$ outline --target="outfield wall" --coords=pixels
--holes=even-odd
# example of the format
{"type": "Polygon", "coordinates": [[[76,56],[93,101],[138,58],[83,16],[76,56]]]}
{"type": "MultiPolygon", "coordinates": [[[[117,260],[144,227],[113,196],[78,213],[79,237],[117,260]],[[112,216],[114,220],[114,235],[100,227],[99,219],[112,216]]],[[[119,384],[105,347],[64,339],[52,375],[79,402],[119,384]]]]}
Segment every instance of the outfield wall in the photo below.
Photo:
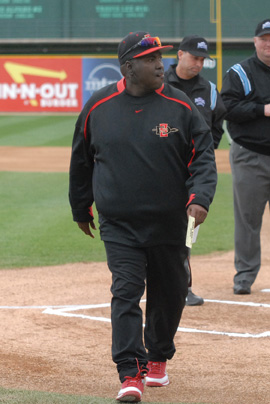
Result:
{"type": "Polygon", "coordinates": [[[259,21],[269,17],[269,0],[260,0],[256,2],[252,0],[0,0],[0,39],[37,39],[52,38],[61,40],[70,39],[93,39],[102,38],[107,41],[116,38],[121,38],[131,31],[146,30],[155,35],[159,35],[163,40],[176,38],[177,40],[184,36],[196,32],[205,37],[216,39],[216,26],[215,22],[217,4],[220,4],[222,20],[222,32],[223,38],[252,38],[256,26],[259,21]]]}

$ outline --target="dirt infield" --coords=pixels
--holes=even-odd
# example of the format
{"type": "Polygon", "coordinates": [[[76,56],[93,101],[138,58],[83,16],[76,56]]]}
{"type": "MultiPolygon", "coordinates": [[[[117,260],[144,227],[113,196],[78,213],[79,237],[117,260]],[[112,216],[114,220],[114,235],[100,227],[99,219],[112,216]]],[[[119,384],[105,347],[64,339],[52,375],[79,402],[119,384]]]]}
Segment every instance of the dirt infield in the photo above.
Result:
{"type": "MultiPolygon", "coordinates": [[[[2,146],[0,149],[0,171],[14,171],[37,172],[68,172],[71,150],[69,147],[22,147],[2,146]]],[[[228,150],[216,150],[216,158],[218,171],[226,173],[230,172],[228,154],[228,150]]]]}
{"type": "MultiPolygon", "coordinates": [[[[120,387],[115,367],[111,360],[110,291],[110,274],[105,263],[80,263],[53,267],[6,270],[0,270],[1,295],[0,300],[0,372],[1,386],[5,387],[114,398],[120,387]]],[[[203,403],[212,404],[270,404],[269,358],[270,354],[270,293],[262,290],[270,289],[270,214],[266,211],[262,232],[262,268],[249,296],[235,296],[232,291],[233,265],[233,252],[200,257],[192,257],[194,291],[205,298],[205,304],[200,307],[186,307],[179,331],[175,340],[177,351],[173,359],[167,364],[171,383],[162,389],[146,388],[142,401],[203,403]]],[[[30,158],[26,148],[6,149],[0,148],[0,170],[25,171],[67,171],[70,154],[69,148],[30,149],[30,158]],[[4,165],[4,159],[12,165],[4,165]],[[38,152],[43,154],[43,160],[38,152]]],[[[229,172],[227,151],[217,152],[217,165],[220,172],[229,172]]]]}

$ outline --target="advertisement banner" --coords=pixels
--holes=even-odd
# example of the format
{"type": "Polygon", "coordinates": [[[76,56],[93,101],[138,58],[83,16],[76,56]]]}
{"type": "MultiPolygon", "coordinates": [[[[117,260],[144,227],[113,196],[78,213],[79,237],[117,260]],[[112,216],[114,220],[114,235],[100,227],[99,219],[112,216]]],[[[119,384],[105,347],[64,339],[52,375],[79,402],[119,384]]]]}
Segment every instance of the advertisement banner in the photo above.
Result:
{"type": "Polygon", "coordinates": [[[0,112],[76,112],[81,110],[82,106],[82,86],[81,67],[82,61],[81,57],[41,57],[0,57],[0,112]]]}
{"type": "MultiPolygon", "coordinates": [[[[88,100],[95,91],[107,85],[120,80],[122,77],[120,70],[119,62],[117,58],[83,58],[83,105],[88,100]]],[[[163,58],[164,70],[168,69],[170,64],[176,63],[173,58],[163,58]]]]}
{"type": "MultiPolygon", "coordinates": [[[[80,112],[84,105],[94,92],[107,85],[122,79],[119,63],[117,57],[109,57],[55,56],[28,56],[20,57],[8,56],[0,58],[0,112],[8,112],[19,113],[23,112],[32,113],[36,112],[39,113],[80,112]]],[[[163,58],[164,68],[166,71],[170,64],[174,63],[174,58],[163,58]]]]}
{"type": "Polygon", "coordinates": [[[119,63],[117,58],[83,58],[83,103],[84,105],[94,92],[107,85],[118,81],[122,79],[122,75],[120,71],[119,63]]]}

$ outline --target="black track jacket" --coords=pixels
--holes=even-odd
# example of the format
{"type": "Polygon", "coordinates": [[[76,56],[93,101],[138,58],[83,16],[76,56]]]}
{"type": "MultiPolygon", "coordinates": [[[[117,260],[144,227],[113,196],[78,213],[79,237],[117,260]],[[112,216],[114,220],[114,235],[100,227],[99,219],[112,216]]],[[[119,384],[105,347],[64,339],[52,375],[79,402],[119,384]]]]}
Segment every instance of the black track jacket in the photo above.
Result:
{"type": "Polygon", "coordinates": [[[189,80],[185,80],[178,77],[176,73],[176,64],[169,66],[169,68],[165,73],[165,82],[167,82],[185,93],[196,106],[204,118],[209,127],[210,127],[214,142],[215,149],[218,147],[224,131],[222,126],[226,110],[221,97],[217,89],[215,84],[205,79],[199,74],[189,80]]]}
{"type": "Polygon", "coordinates": [[[228,129],[233,140],[237,143],[252,151],[266,155],[270,155],[270,118],[264,115],[264,105],[270,103],[270,67],[260,61],[255,53],[253,56],[233,66],[229,69],[224,77],[221,93],[224,103],[227,109],[227,114],[225,118],[228,122],[228,129]]]}
{"type": "Polygon", "coordinates": [[[83,109],[77,121],[73,141],[70,171],[70,188],[69,195],[74,221],[81,222],[90,221],[92,217],[91,206],[95,202],[99,217],[101,240],[112,241],[133,246],[151,246],[165,244],[178,244],[185,243],[187,221],[186,206],[191,203],[199,204],[208,209],[215,192],[217,177],[213,143],[208,126],[189,99],[180,91],[167,84],[163,85],[160,89],[144,97],[134,97],[125,92],[125,78],[118,82],[105,87],[94,93],[83,109]]]}

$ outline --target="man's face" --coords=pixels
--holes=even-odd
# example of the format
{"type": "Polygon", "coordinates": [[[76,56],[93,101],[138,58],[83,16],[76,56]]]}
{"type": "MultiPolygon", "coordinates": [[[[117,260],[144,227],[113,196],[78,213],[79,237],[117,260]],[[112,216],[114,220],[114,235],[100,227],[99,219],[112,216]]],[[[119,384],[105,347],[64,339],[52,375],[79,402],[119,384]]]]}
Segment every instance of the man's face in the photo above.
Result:
{"type": "Polygon", "coordinates": [[[184,79],[190,79],[194,77],[199,74],[203,67],[204,59],[206,58],[202,57],[195,56],[186,51],[183,51],[179,50],[178,53],[178,68],[180,73],[180,77],[184,79]]]}
{"type": "Polygon", "coordinates": [[[264,63],[270,66],[270,34],[267,34],[260,37],[254,37],[254,42],[258,58],[264,63]]]}
{"type": "Polygon", "coordinates": [[[161,87],[163,83],[164,79],[164,68],[162,60],[162,56],[160,50],[141,57],[132,59],[131,64],[130,78],[132,87],[137,87],[140,93],[144,94],[155,91],[161,87]]]}

